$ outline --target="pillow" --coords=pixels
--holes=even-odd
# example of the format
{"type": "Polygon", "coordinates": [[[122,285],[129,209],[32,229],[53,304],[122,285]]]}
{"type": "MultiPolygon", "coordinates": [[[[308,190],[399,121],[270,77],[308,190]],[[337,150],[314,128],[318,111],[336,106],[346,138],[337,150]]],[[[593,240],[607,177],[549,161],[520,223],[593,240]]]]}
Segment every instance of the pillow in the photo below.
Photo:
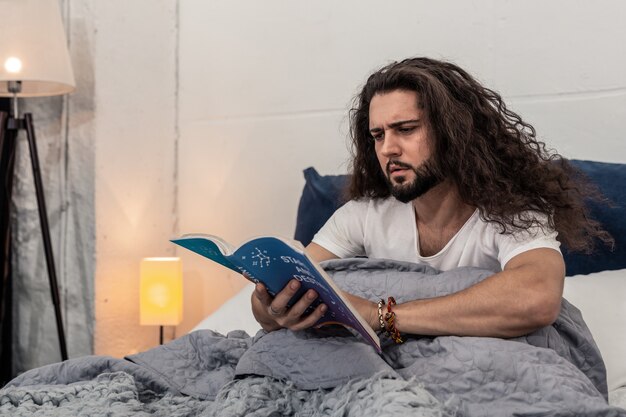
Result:
{"type": "Polygon", "coordinates": [[[613,204],[613,207],[593,201],[588,202],[591,217],[599,221],[615,240],[615,245],[613,250],[599,242],[593,255],[587,255],[579,253],[573,253],[564,248],[563,253],[568,276],[598,272],[604,270],[613,270],[626,268],[626,164],[621,164],[587,161],[571,160],[572,165],[583,172],[613,204]]]}
{"type": "Polygon", "coordinates": [[[619,387],[626,386],[626,269],[613,271],[605,271],[584,275],[578,275],[566,278],[563,297],[578,308],[581,312],[602,354],[607,370],[608,390],[612,391],[619,387]]]}
{"type": "Polygon", "coordinates": [[[344,192],[348,183],[349,176],[345,175],[331,175],[321,176],[312,166],[303,171],[305,179],[305,185],[298,205],[296,228],[294,238],[299,241],[305,246],[309,244],[315,234],[325,223],[342,203],[344,199],[344,192]]]}
{"type": "Polygon", "coordinates": [[[251,295],[254,288],[254,283],[247,283],[237,294],[232,297],[214,312],[208,316],[192,329],[191,332],[203,329],[209,329],[225,335],[232,330],[245,330],[250,336],[254,336],[261,327],[255,319],[252,313],[251,306],[251,295]]]}
{"type": "MultiPolygon", "coordinates": [[[[570,160],[573,166],[584,173],[615,206],[611,207],[595,202],[588,202],[592,217],[602,223],[615,239],[614,251],[599,243],[596,251],[591,255],[569,252],[566,248],[562,248],[568,276],[591,273],[606,270],[626,269],[626,219],[626,164],[621,164],[574,160],[570,160]]],[[[304,170],[305,184],[298,208],[295,238],[306,246],[310,243],[314,235],[324,224],[332,214],[344,201],[345,191],[350,177],[346,175],[330,176],[321,176],[313,167],[304,170]]]]}

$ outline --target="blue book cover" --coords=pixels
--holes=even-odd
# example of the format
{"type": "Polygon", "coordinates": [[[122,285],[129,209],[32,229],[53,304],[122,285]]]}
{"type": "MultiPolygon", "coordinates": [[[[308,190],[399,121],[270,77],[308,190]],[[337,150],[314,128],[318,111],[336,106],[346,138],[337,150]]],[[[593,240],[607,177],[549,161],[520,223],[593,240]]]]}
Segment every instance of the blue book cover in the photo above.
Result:
{"type": "Polygon", "coordinates": [[[254,283],[262,282],[272,296],[280,292],[293,277],[302,283],[300,288],[290,302],[290,305],[296,302],[308,289],[314,289],[319,295],[312,305],[311,310],[322,302],[329,307],[324,316],[318,321],[317,325],[337,323],[352,329],[358,333],[381,354],[379,338],[367,323],[342,295],[340,290],[323,269],[307,255],[303,246],[297,241],[275,237],[261,237],[250,240],[235,248],[220,238],[212,235],[193,234],[170,240],[172,242],[218,263],[243,275],[254,283]]]}

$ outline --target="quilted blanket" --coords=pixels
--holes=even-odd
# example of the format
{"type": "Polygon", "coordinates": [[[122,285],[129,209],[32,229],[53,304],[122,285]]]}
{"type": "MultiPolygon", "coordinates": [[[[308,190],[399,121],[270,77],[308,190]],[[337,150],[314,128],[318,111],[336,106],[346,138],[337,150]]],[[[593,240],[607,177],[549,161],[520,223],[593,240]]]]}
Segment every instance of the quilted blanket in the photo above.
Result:
{"type": "MultiPolygon", "coordinates": [[[[124,416],[150,414],[181,416],[185,415],[254,416],[283,415],[318,416],[408,415],[443,416],[626,416],[626,410],[607,405],[605,369],[600,354],[578,310],[564,299],[561,312],[554,324],[523,337],[511,339],[468,337],[411,337],[402,345],[384,342],[384,355],[379,355],[368,345],[342,328],[332,327],[302,332],[284,330],[268,333],[261,331],[252,338],[240,330],[223,335],[210,331],[197,331],[163,346],[122,359],[99,356],[79,358],[31,370],[17,377],[0,391],[0,415],[105,415],[124,416]]],[[[448,294],[470,286],[492,274],[488,271],[467,268],[441,273],[426,266],[383,260],[350,259],[326,262],[324,266],[341,288],[374,301],[393,293],[399,302],[448,294]]]]}

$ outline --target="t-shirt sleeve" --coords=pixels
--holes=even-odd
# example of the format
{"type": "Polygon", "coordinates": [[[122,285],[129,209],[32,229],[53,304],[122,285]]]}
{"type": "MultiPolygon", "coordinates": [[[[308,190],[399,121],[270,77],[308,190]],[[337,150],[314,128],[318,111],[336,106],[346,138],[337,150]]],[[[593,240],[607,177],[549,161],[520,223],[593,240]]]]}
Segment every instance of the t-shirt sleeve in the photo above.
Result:
{"type": "Polygon", "coordinates": [[[522,253],[533,249],[544,248],[554,249],[560,253],[560,243],[557,239],[558,233],[549,226],[547,216],[533,212],[525,212],[521,216],[530,216],[538,221],[539,224],[535,224],[527,230],[517,231],[511,234],[502,234],[498,233],[496,238],[498,253],[498,259],[502,268],[514,257],[522,253]]]}
{"type": "Polygon", "coordinates": [[[364,227],[367,215],[368,207],[368,203],[364,201],[351,200],[338,209],[318,232],[314,237],[312,241],[339,257],[342,258],[352,257],[365,255],[364,242],[364,227]]]}

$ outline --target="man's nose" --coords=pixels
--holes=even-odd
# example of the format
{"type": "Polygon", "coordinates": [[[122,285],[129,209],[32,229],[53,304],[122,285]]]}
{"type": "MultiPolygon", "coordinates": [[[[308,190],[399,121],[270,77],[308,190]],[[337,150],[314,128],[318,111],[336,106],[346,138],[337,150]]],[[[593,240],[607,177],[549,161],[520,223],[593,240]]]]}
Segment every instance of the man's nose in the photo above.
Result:
{"type": "Polygon", "coordinates": [[[401,151],[398,138],[396,134],[392,131],[384,133],[385,135],[380,151],[382,155],[387,156],[400,155],[401,151]]]}

